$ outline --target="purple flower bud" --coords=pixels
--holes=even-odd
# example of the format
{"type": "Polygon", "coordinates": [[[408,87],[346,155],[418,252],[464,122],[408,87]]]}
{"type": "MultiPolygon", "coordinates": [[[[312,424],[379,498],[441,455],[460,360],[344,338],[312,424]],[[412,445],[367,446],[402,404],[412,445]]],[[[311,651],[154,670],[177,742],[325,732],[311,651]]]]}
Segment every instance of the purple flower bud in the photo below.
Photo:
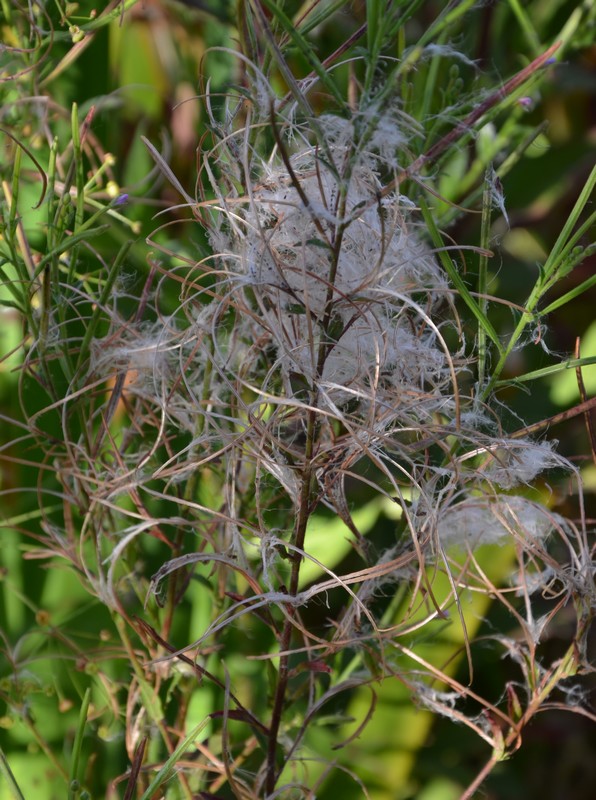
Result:
{"type": "Polygon", "coordinates": [[[114,205],[119,206],[121,206],[127,203],[129,199],[129,195],[126,193],[122,193],[116,197],[114,201],[114,205]]]}
{"type": "Polygon", "coordinates": [[[524,96],[519,98],[517,102],[520,106],[526,110],[530,110],[534,107],[534,102],[532,98],[528,96],[524,96]]]}

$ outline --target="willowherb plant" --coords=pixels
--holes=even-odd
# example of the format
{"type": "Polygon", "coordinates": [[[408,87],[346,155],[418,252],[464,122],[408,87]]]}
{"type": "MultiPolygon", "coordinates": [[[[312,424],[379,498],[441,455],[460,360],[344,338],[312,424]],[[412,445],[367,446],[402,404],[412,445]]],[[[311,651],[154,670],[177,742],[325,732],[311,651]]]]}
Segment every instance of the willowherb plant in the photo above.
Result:
{"type": "MultiPolygon", "coordinates": [[[[50,395],[52,404],[27,419],[34,436],[43,439],[42,415],[59,412],[64,437],[47,448],[65,512],[44,514],[38,556],[53,552],[74,565],[82,582],[109,609],[135,677],[125,691],[126,750],[131,763],[125,796],[273,798],[324,797],[340,771],[349,776],[361,796],[369,796],[366,733],[376,703],[363,710],[363,697],[400,685],[419,706],[468,726],[492,748],[489,760],[462,796],[469,798],[495,765],[519,747],[524,727],[540,709],[577,702],[565,680],[591,668],[586,644],[595,605],[592,548],[583,513],[579,472],[549,442],[532,438],[533,427],[508,430],[512,413],[495,395],[507,357],[536,322],[536,306],[555,278],[581,259],[572,249],[588,226],[572,233],[595,179],[593,173],[527,304],[513,309],[520,323],[505,339],[494,332],[484,283],[471,294],[439,229],[453,209],[438,198],[437,171],[529,81],[537,80],[554,46],[496,92],[451,105],[444,113],[412,115],[395,87],[425,58],[459,57],[451,48],[423,47],[394,62],[379,56],[383,33],[380,4],[371,3],[367,16],[369,56],[360,79],[351,78],[349,104],[312,52],[310,63],[335,107],[317,114],[311,80],[295,81],[280,48],[285,35],[304,48],[307,41],[272,2],[247,4],[244,31],[254,61],[242,56],[242,87],[217,110],[207,90],[205,100],[213,142],[201,151],[197,197],[187,194],[153,144],[149,150],[209,239],[210,252],[198,261],[181,255],[155,232],[149,272],[136,313],[125,314],[128,289],[111,271],[95,293],[54,275],[54,297],[67,297],[72,314],[50,313],[28,350],[27,370],[50,395]],[[499,603],[518,630],[493,630],[483,640],[518,666],[519,679],[501,687],[501,697],[484,697],[474,688],[475,633],[491,599],[499,603]],[[574,521],[554,511],[543,478],[564,470],[577,482],[580,511],[574,521]],[[563,652],[549,660],[541,649],[556,616],[572,611],[576,627],[563,652]],[[189,595],[200,599],[192,630],[179,634],[189,595]],[[470,683],[460,683],[453,670],[464,653],[470,683]],[[448,625],[461,631],[448,649],[438,640],[448,625]],[[285,98],[273,91],[277,73],[291,89],[285,98]],[[360,524],[357,504],[368,507],[374,522],[360,524]],[[375,536],[375,525],[391,521],[391,536],[375,536]],[[259,64],[257,40],[271,49],[259,64]]],[[[481,265],[486,261],[491,207],[503,207],[498,169],[506,160],[495,152],[484,161],[483,240],[471,252],[481,265]]],[[[473,203],[478,186],[461,203],[473,203]]]]}
{"type": "MultiPolygon", "coordinates": [[[[346,116],[327,114],[300,121],[270,93],[251,103],[244,98],[225,110],[226,125],[211,120],[220,140],[201,163],[217,199],[190,203],[207,229],[214,252],[187,275],[185,306],[197,306],[196,318],[184,332],[183,367],[158,394],[167,399],[162,410],[179,421],[175,385],[194,395],[186,407],[195,469],[219,466],[222,500],[200,550],[168,561],[154,577],[154,591],[168,574],[210,560],[223,567],[222,582],[238,571],[250,588],[219,615],[187,649],[201,649],[248,613],[272,629],[279,648],[266,656],[279,661],[271,689],[272,716],[263,723],[267,743],[261,766],[234,791],[256,797],[315,790],[321,770],[309,764],[308,727],[339,692],[370,681],[361,670],[371,656],[377,666],[371,677],[400,676],[421,703],[469,725],[494,746],[495,760],[517,744],[521,724],[546,700],[548,681],[574,673],[580,666],[574,654],[551,668],[541,666],[535,653],[546,623],[534,620],[533,599],[542,590],[558,610],[573,595],[581,608],[577,643],[584,642],[593,603],[591,555],[583,522],[577,527],[522,490],[546,469],[571,467],[549,444],[501,430],[505,409],[492,410],[481,399],[484,386],[466,394],[476,357],[468,349],[454,294],[417,206],[418,198],[401,192],[400,176],[407,172],[398,154],[413,152],[419,132],[407,115],[374,102],[346,116]],[[432,687],[434,680],[452,681],[439,665],[420,658],[411,643],[412,633],[457,610],[465,627],[460,595],[468,591],[495,593],[519,620],[527,638],[515,644],[515,658],[528,665],[528,708],[511,717],[485,700],[469,719],[432,687]],[[303,563],[313,560],[306,538],[326,536],[317,508],[330,508],[353,534],[353,545],[369,566],[341,576],[316,559],[321,578],[305,588],[300,578],[303,563]],[[396,540],[387,551],[374,553],[350,516],[350,494],[359,482],[399,510],[396,540]],[[517,563],[515,578],[505,594],[496,589],[472,553],[480,544],[512,543],[517,563]],[[344,594],[324,631],[311,631],[301,615],[315,597],[344,594]],[[405,596],[400,612],[378,619],[373,609],[396,582],[405,596]],[[311,673],[298,723],[288,718],[288,702],[295,703],[304,671],[311,673]],[[323,678],[348,657],[352,658],[344,681],[323,678]],[[505,599],[511,591],[525,597],[526,620],[505,599]],[[271,155],[263,155],[258,138],[263,127],[274,135],[271,155]],[[441,596],[435,595],[434,576],[444,572],[451,588],[441,596]],[[565,546],[561,564],[548,553],[555,539],[565,546]],[[463,562],[445,551],[456,544],[468,554],[463,562]]],[[[168,475],[189,471],[186,451],[167,461],[168,475]]],[[[256,85],[262,93],[267,80],[252,66],[256,85]]],[[[461,696],[473,693],[458,685],[461,696]]]]}

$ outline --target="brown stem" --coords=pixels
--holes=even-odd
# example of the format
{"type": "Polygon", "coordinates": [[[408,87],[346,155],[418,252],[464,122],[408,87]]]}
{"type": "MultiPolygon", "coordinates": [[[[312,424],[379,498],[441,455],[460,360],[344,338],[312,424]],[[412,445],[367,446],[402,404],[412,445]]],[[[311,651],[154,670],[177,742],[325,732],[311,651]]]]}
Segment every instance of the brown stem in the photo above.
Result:
{"type": "MultiPolygon", "coordinates": [[[[298,593],[300,569],[307,525],[312,509],[312,483],[314,474],[313,457],[318,425],[316,406],[316,387],[311,400],[311,407],[308,413],[303,473],[298,508],[298,514],[294,530],[293,543],[296,549],[293,556],[290,580],[289,593],[293,597],[298,593]]],[[[288,606],[280,643],[280,658],[278,680],[275,693],[268,744],[267,761],[266,790],[268,794],[273,793],[279,773],[276,767],[277,743],[287,688],[289,671],[289,650],[292,636],[294,608],[288,606]]],[[[325,310],[321,326],[323,332],[319,346],[315,378],[315,384],[322,374],[325,361],[331,349],[326,339],[326,333],[331,323],[333,306],[333,290],[339,262],[339,255],[346,225],[342,223],[336,235],[333,246],[325,310]]],[[[345,209],[345,197],[340,200],[342,207],[342,216],[345,209]]],[[[299,182],[295,179],[295,185],[299,186],[299,182]]]]}
{"type": "MultiPolygon", "coordinates": [[[[273,794],[278,776],[276,765],[277,745],[289,675],[289,651],[293,628],[292,619],[296,610],[288,605],[280,642],[280,658],[278,679],[275,694],[269,732],[267,757],[266,794],[273,794]]],[[[307,523],[310,515],[313,471],[312,459],[317,424],[316,411],[311,409],[308,415],[305,450],[305,459],[297,518],[295,526],[294,544],[297,549],[292,560],[289,594],[294,597],[298,591],[301,557],[300,552],[304,546],[307,523]]]]}
{"type": "Polygon", "coordinates": [[[464,134],[468,133],[476,122],[494,106],[516,90],[539,69],[544,66],[549,59],[561,45],[561,41],[555,43],[526,67],[516,74],[499,89],[476,107],[464,120],[460,122],[450,131],[407,167],[401,170],[397,176],[384,187],[380,195],[384,197],[391,193],[400,182],[415,175],[426,163],[434,160],[443,153],[464,134]]]}
{"type": "Polygon", "coordinates": [[[472,783],[467,788],[460,798],[460,800],[471,800],[477,790],[492,771],[498,762],[498,760],[493,755],[491,757],[477,775],[472,783]]]}

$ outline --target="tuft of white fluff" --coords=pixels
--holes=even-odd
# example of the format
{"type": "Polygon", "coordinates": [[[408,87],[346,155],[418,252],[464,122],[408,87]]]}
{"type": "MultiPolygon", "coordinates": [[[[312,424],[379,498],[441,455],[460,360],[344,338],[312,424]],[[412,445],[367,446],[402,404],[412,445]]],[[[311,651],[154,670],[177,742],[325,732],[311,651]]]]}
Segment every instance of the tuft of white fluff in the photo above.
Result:
{"type": "MultiPolygon", "coordinates": [[[[236,242],[245,282],[252,287],[258,299],[275,347],[286,390],[291,397],[291,375],[300,375],[304,384],[322,389],[334,403],[347,402],[357,394],[377,396],[380,389],[425,393],[442,381],[447,373],[445,351],[439,346],[436,327],[425,324],[425,314],[439,303],[449,286],[433,254],[421,241],[410,219],[412,202],[396,193],[382,196],[382,185],[370,162],[372,150],[379,148],[374,135],[366,151],[362,151],[344,179],[310,147],[291,156],[291,166],[268,167],[265,181],[253,187],[249,203],[243,213],[245,229],[236,242]]],[[[344,164],[348,151],[344,121],[324,117],[330,135],[327,144],[337,164],[344,164]]]]}
{"type": "Polygon", "coordinates": [[[555,444],[551,442],[534,443],[528,440],[508,440],[491,455],[490,462],[485,470],[485,475],[493,482],[504,489],[509,489],[522,484],[529,484],[543,471],[557,466],[569,469],[569,463],[553,451],[555,444]]]}
{"type": "Polygon", "coordinates": [[[517,540],[527,544],[544,541],[556,525],[562,522],[561,518],[540,504],[518,496],[507,496],[489,497],[485,496],[466,500],[453,506],[440,516],[437,526],[439,540],[443,546],[461,545],[473,548],[486,544],[501,544],[517,540]]]}
{"type": "Polygon", "coordinates": [[[242,262],[247,275],[256,285],[278,289],[280,302],[286,307],[302,303],[315,317],[323,314],[329,293],[332,301],[342,304],[369,297],[372,288],[400,292],[416,290],[445,291],[447,283],[435,259],[406,223],[400,197],[393,194],[377,201],[381,186],[373,171],[363,167],[355,169],[350,180],[344,207],[339,209],[339,181],[329,169],[319,163],[295,172],[300,191],[285,171],[271,172],[266,184],[255,190],[250,208],[246,213],[247,232],[242,242],[242,262]],[[331,240],[340,225],[345,227],[333,284],[329,280],[331,261],[331,240]]]}

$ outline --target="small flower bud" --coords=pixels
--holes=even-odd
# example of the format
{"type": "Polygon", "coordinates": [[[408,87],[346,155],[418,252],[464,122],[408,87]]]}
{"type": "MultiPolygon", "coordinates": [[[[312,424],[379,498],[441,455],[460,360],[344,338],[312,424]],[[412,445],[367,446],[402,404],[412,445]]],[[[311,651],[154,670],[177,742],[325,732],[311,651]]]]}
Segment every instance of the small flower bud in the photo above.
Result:
{"type": "Polygon", "coordinates": [[[523,109],[528,111],[532,110],[534,106],[534,102],[532,98],[528,96],[524,96],[519,98],[517,102],[523,109]]]}
{"type": "Polygon", "coordinates": [[[74,25],[69,27],[69,32],[71,36],[72,42],[75,44],[81,42],[85,37],[85,33],[78,26],[74,25]]]}

